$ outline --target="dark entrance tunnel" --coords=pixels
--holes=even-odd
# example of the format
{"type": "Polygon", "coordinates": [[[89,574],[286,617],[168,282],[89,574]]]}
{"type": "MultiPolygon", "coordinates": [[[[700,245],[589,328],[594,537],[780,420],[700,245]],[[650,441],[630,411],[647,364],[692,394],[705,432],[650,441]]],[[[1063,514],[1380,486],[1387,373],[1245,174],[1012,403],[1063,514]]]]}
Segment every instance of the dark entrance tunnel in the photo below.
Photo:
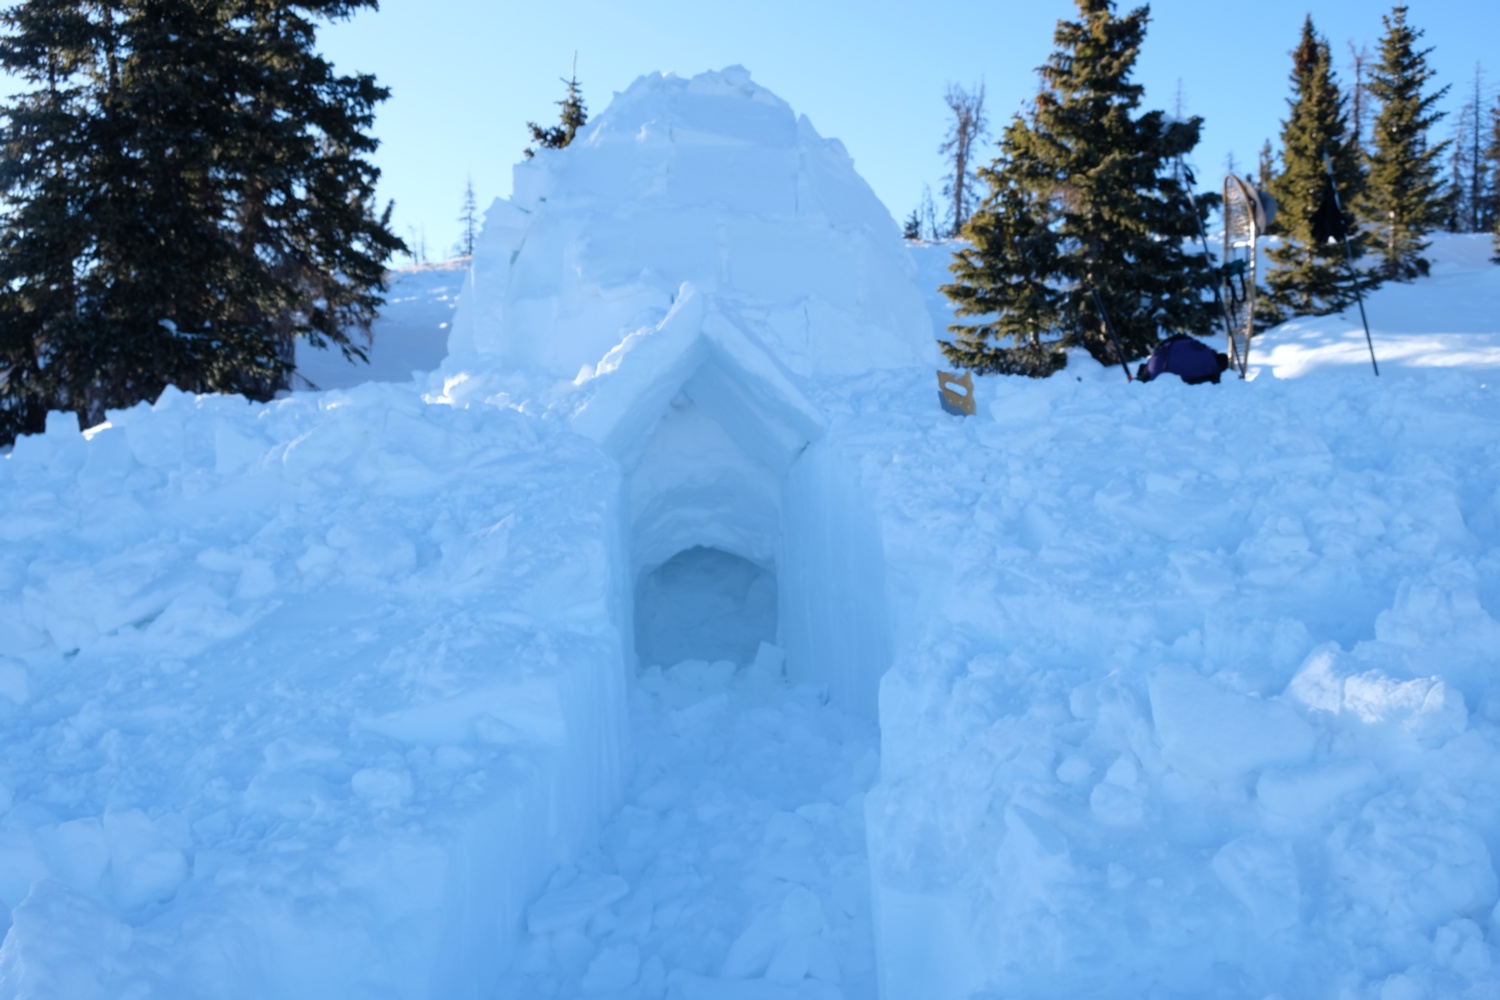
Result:
{"type": "Polygon", "coordinates": [[[774,573],[748,560],[715,547],[695,546],[678,553],[640,578],[635,595],[635,638],[640,665],[670,666],[687,659],[712,662],[726,660],[742,665],[752,661],[761,642],[773,644],[777,641],[777,585],[774,573]]]}

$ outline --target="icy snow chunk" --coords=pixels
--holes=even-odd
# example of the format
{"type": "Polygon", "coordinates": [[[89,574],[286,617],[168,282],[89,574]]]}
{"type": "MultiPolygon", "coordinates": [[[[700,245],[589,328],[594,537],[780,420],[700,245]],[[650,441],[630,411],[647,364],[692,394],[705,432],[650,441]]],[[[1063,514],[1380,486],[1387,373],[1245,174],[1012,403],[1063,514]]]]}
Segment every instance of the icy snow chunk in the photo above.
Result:
{"type": "Polygon", "coordinates": [[[1071,852],[1067,837],[1050,822],[1034,811],[1015,802],[1005,807],[1004,818],[1006,830],[1002,851],[1009,856],[1015,870],[1029,880],[1044,882],[1070,872],[1072,868],[1071,852]]]}
{"type": "Polygon", "coordinates": [[[828,928],[819,898],[805,886],[794,885],[777,906],[767,908],[756,915],[731,945],[720,975],[726,979],[743,979],[764,974],[770,979],[769,968],[774,965],[781,982],[800,980],[806,973],[811,957],[810,941],[828,928]]]}
{"type": "Polygon", "coordinates": [[[1313,652],[1288,687],[1288,693],[1310,708],[1354,719],[1368,725],[1392,725],[1402,727],[1426,745],[1438,745],[1463,732],[1468,726],[1468,713],[1461,693],[1436,676],[1397,681],[1377,670],[1355,673],[1348,672],[1347,658],[1336,644],[1329,644],[1313,652]]]}
{"type": "Polygon", "coordinates": [[[1337,825],[1328,837],[1330,872],[1344,894],[1371,912],[1381,914],[1383,924],[1392,934],[1428,934],[1435,923],[1492,907],[1500,887],[1486,843],[1466,815],[1472,807],[1456,796],[1420,790],[1414,793],[1390,792],[1377,796],[1361,808],[1358,822],[1337,825]]]}
{"type": "Polygon", "coordinates": [[[781,648],[762,641],[759,645],[750,669],[774,676],[781,676],[783,672],[786,653],[781,648]]]}
{"type": "Polygon", "coordinates": [[[336,747],[308,740],[286,737],[274,741],[266,746],[263,755],[268,767],[275,770],[292,770],[311,764],[325,763],[336,760],[341,756],[341,751],[336,747]]]}
{"type": "Polygon", "coordinates": [[[1119,826],[1133,825],[1140,822],[1144,813],[1144,797],[1138,786],[1138,769],[1134,760],[1127,756],[1121,756],[1112,765],[1103,780],[1090,793],[1090,806],[1095,816],[1107,824],[1119,826]]]}
{"type": "Polygon", "coordinates": [[[103,827],[109,846],[114,899],[121,908],[130,909],[170,898],[188,875],[187,858],[157,827],[142,810],[131,810],[105,812],[103,827]]]}
{"type": "Polygon", "coordinates": [[[40,831],[54,877],[73,888],[86,893],[93,893],[99,889],[110,863],[110,844],[100,817],[85,817],[61,823],[56,827],[40,831]]]}
{"type": "Polygon", "coordinates": [[[1380,777],[1379,770],[1368,760],[1358,759],[1325,763],[1304,767],[1265,771],[1259,778],[1256,788],[1257,798],[1266,809],[1283,817],[1302,820],[1314,817],[1342,798],[1377,782],[1380,777]]]}
{"type": "Polygon", "coordinates": [[[35,831],[28,826],[16,823],[13,817],[0,827],[0,906],[15,906],[25,897],[35,881],[49,875],[49,869],[35,831]]]}
{"type": "Polygon", "coordinates": [[[1299,762],[1311,756],[1316,744],[1315,732],[1292,708],[1280,702],[1257,699],[1231,691],[1195,673],[1177,668],[1157,671],[1149,680],[1150,705],[1164,760],[1181,773],[1217,781],[1227,781],[1256,770],[1299,762]]]}
{"type": "Polygon", "coordinates": [[[214,426],[215,472],[220,475],[228,475],[238,472],[264,455],[269,450],[269,442],[263,438],[246,433],[242,429],[242,423],[219,420],[214,426]]]}
{"type": "Polygon", "coordinates": [[[342,521],[330,528],[326,538],[327,545],[338,552],[339,567],[350,577],[368,580],[396,580],[410,575],[416,564],[416,548],[410,540],[394,530],[388,522],[368,523],[342,521]]]}
{"type": "Polygon", "coordinates": [[[1263,937],[1297,923],[1301,902],[1300,882],[1292,849],[1288,842],[1251,836],[1228,842],[1215,855],[1211,866],[1221,882],[1252,914],[1258,931],[1263,937]]]}
{"type": "Polygon", "coordinates": [[[317,775],[268,768],[254,776],[246,787],[244,802],[250,809],[267,812],[287,819],[299,820],[311,817],[317,810],[319,803],[332,799],[326,781],[317,775]]]}
{"type": "Polygon", "coordinates": [[[544,678],[518,677],[512,683],[473,689],[458,697],[417,706],[363,721],[364,728],[406,742],[431,745],[462,744],[477,738],[494,739],[505,734],[504,740],[557,745],[567,736],[567,724],[557,685],[544,678]],[[500,729],[498,722],[509,728],[500,729]]]}
{"type": "Polygon", "coordinates": [[[543,934],[582,924],[629,893],[629,884],[618,875],[584,876],[569,886],[546,893],[527,910],[527,928],[533,934],[543,934]]]}
{"type": "Polygon", "coordinates": [[[1065,784],[1078,785],[1088,780],[1094,772],[1094,768],[1086,758],[1077,754],[1072,754],[1065,758],[1057,767],[1055,773],[1058,779],[1065,784]]]}

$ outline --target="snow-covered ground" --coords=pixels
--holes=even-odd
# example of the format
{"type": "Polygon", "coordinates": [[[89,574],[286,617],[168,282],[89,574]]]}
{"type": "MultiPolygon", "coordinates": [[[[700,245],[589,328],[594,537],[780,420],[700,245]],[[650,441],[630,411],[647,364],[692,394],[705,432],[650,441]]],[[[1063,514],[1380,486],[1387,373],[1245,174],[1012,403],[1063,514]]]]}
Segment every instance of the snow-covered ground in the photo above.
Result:
{"type": "Polygon", "coordinates": [[[1134,384],[1082,357],[1053,380],[979,379],[977,417],[953,418],[937,407],[933,334],[950,320],[938,293],[951,247],[907,245],[839,147],[734,68],[692,79],[643,77],[570,147],[518,166],[515,199],[493,207],[457,314],[449,311],[464,270],[397,274],[368,369],[336,363],[323,385],[265,406],[171,392],[82,435],[60,419],[0,461],[0,998],[509,998],[590,996],[706,1000],[1104,997],[1387,1000],[1499,996],[1500,662],[1500,411],[1492,382],[1500,347],[1500,275],[1482,238],[1437,237],[1432,278],[1382,289],[1367,302],[1383,375],[1372,375],[1357,313],[1289,323],[1257,340],[1250,381],[1134,384]],[[451,352],[431,351],[433,328],[452,322],[451,352]]]}

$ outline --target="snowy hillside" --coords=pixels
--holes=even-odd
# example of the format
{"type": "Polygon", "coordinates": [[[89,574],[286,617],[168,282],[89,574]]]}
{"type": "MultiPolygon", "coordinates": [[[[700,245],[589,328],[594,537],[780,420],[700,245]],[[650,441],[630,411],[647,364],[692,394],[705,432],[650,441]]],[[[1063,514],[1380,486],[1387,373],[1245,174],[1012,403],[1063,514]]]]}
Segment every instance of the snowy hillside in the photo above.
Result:
{"type": "Polygon", "coordinates": [[[447,353],[447,341],[453,315],[468,272],[468,258],[459,258],[439,264],[418,265],[388,272],[384,306],[372,327],[370,341],[356,334],[356,344],[367,352],[368,362],[349,362],[337,349],[317,349],[299,341],[297,357],[298,389],[346,389],[368,382],[408,382],[417,373],[426,374],[437,368],[447,353]]]}
{"type": "MultiPolygon", "coordinates": [[[[1500,653],[1500,413],[1492,371],[1500,352],[1500,274],[1478,239],[1439,238],[1430,280],[1382,289],[1368,303],[1383,375],[1371,375],[1357,315],[1291,322],[1257,341],[1250,381],[1133,384],[1083,358],[1051,380],[980,379],[973,419],[938,408],[932,342],[949,248],[908,246],[836,142],[734,68],[693,78],[644,76],[562,150],[518,166],[515,197],[491,208],[445,356],[376,356],[371,382],[259,404],[171,392],[82,435],[62,419],[0,461],[0,998],[602,998],[971,1000],[1097,997],[1394,1000],[1500,994],[1500,653]]],[[[458,270],[397,278],[387,322],[417,331],[446,321],[458,270]]]]}

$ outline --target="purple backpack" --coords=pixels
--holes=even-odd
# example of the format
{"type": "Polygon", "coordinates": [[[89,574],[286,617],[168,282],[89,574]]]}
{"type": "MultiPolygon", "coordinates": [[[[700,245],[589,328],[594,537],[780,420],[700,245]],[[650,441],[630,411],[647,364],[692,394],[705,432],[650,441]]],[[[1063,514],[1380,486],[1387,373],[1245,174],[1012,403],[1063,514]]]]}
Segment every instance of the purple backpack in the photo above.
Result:
{"type": "Polygon", "coordinates": [[[1159,343],[1148,360],[1139,370],[1138,377],[1141,381],[1150,381],[1166,373],[1177,374],[1186,384],[1197,384],[1205,382],[1219,383],[1221,374],[1228,366],[1227,356],[1215,351],[1195,338],[1182,334],[1177,334],[1159,343]]]}

